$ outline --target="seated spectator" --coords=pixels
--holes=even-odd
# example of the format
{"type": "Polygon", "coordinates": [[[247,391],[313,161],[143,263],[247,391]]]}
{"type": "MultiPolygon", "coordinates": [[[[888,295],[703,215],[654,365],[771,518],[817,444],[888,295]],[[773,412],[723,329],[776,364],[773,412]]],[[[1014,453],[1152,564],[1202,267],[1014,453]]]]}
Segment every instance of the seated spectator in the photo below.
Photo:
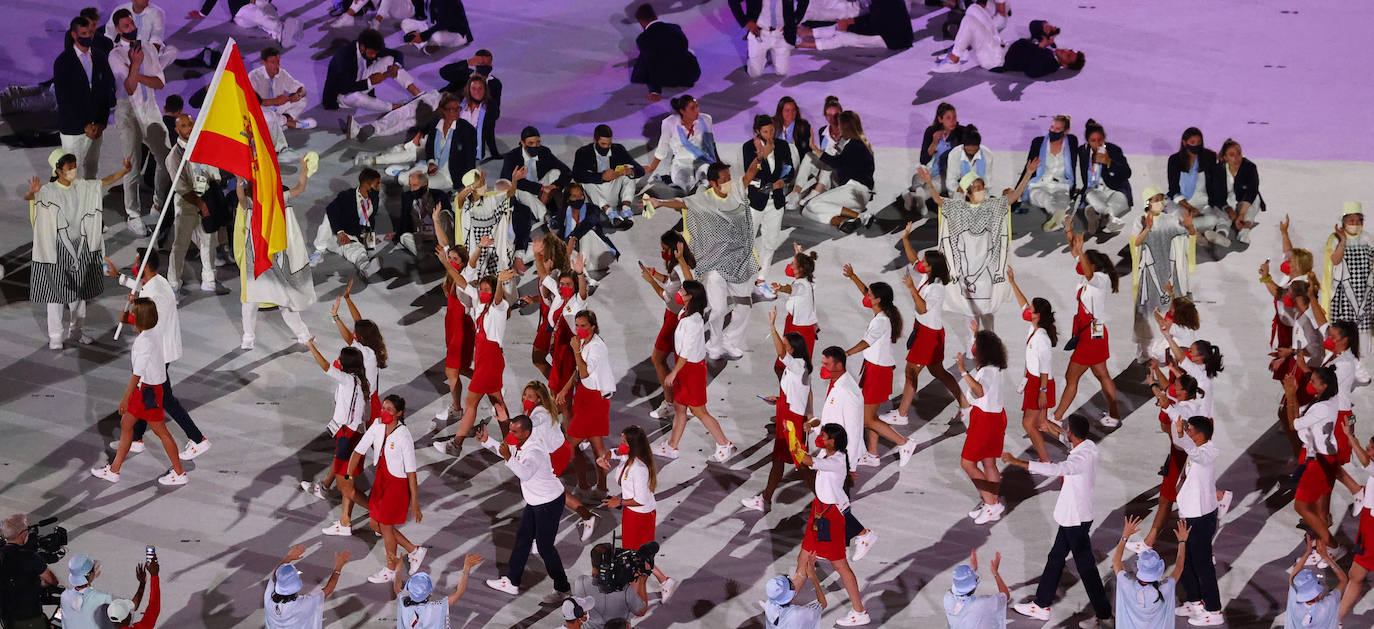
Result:
{"type": "Polygon", "coordinates": [[[572,170],[547,148],[542,146],[539,131],[530,125],[521,131],[520,145],[505,155],[500,175],[500,179],[508,179],[516,188],[512,218],[512,226],[515,231],[513,246],[523,260],[530,241],[530,233],[536,220],[547,215],[552,194],[572,179],[572,170]],[[523,166],[524,177],[515,177],[515,171],[523,166]]]}
{"type": "Polygon", "coordinates": [[[493,54],[488,49],[480,49],[470,58],[440,67],[440,77],[449,82],[443,91],[463,96],[462,117],[478,131],[479,144],[477,160],[481,163],[501,156],[495,140],[495,125],[500,116],[502,81],[492,75],[493,54]]]}
{"type": "Polygon", "coordinates": [[[987,0],[974,0],[968,4],[958,26],[950,52],[941,58],[936,67],[935,72],[951,72],[961,70],[972,65],[964,61],[970,61],[988,70],[1004,64],[1005,45],[999,33],[1000,29],[996,24],[994,18],[995,10],[987,8],[987,0]]]}
{"type": "Polygon", "coordinates": [[[420,171],[410,171],[406,188],[402,195],[399,211],[391,215],[393,231],[387,238],[394,241],[419,259],[418,251],[430,251],[437,243],[436,229],[446,233],[452,233],[455,225],[450,193],[434,191],[430,186],[431,181],[425,173],[420,171]]]}
{"type": "Polygon", "coordinates": [[[147,565],[146,574],[151,577],[148,604],[141,618],[137,623],[133,622],[132,614],[138,607],[145,582],[145,569],[143,565],[136,566],[136,575],[139,583],[138,590],[132,600],[121,599],[111,602],[107,609],[107,618],[115,629],[153,629],[156,625],[160,612],[160,596],[159,563],[154,557],[147,565]]]}
{"type": "Polygon", "coordinates": [[[434,54],[444,47],[460,47],[472,41],[473,37],[465,10],[461,0],[430,0],[424,3],[416,2],[417,10],[422,8],[422,4],[428,4],[428,14],[418,10],[413,17],[401,20],[401,27],[404,41],[413,45],[426,54],[434,54]]]}
{"type": "Polygon", "coordinates": [[[1042,209],[1051,215],[1042,227],[1046,231],[1053,231],[1061,228],[1072,199],[1072,193],[1076,186],[1074,160],[1079,151],[1079,144],[1076,136],[1068,132],[1071,127],[1071,118],[1066,115],[1055,115],[1046,134],[1032,139],[1027,159],[1039,158],[1039,164],[1021,201],[1042,209]]]}
{"type": "Polygon", "coordinates": [[[1264,202],[1258,191],[1259,179],[1257,168],[1254,163],[1244,157],[1239,143],[1229,138],[1223,142],[1216,163],[1209,174],[1207,183],[1209,207],[1198,220],[1203,224],[1198,226],[1208,240],[1221,246],[1230,246],[1230,234],[1234,231],[1238,241],[1248,244],[1255,217],[1264,207],[1264,202]]]}
{"type": "Polygon", "coordinates": [[[352,28],[355,24],[355,16],[366,9],[370,5],[374,7],[375,12],[367,27],[379,30],[385,19],[390,19],[402,21],[414,18],[416,13],[415,5],[409,0],[352,0],[345,12],[337,17],[329,26],[334,29],[345,28],[352,28]]]}
{"type": "MultiPolygon", "coordinates": [[[[136,25],[140,40],[155,47],[161,59],[170,60],[177,58],[179,50],[173,46],[166,44],[164,40],[165,28],[165,12],[160,8],[152,5],[150,0],[134,0],[117,5],[112,12],[117,12],[123,9],[129,11],[136,25]]],[[[118,38],[118,31],[115,26],[113,19],[105,24],[105,33],[110,39],[118,38]]]]}
{"type": "Polygon", "coordinates": [[[380,270],[380,263],[374,258],[376,245],[374,236],[381,180],[381,174],[370,168],[366,168],[358,175],[358,187],[341,191],[327,206],[325,220],[318,229],[314,244],[316,251],[312,256],[311,263],[317,265],[324,252],[334,253],[344,258],[366,278],[380,270]]]}
{"type": "Polygon", "coordinates": [[[1133,205],[1132,193],[1129,181],[1131,170],[1129,164],[1120,147],[1107,141],[1104,128],[1090,118],[1084,126],[1086,145],[1081,146],[1075,158],[1080,195],[1085,205],[1088,236],[1097,233],[1099,227],[1106,233],[1113,234],[1122,231],[1126,225],[1124,217],[1133,205]]]}
{"type": "MultiPolygon", "coordinates": [[[[295,44],[300,38],[302,31],[299,19],[294,17],[282,18],[271,0],[227,0],[226,3],[230,11],[233,22],[243,28],[259,28],[280,43],[282,47],[288,48],[295,44]]],[[[204,0],[200,9],[191,11],[186,15],[187,19],[195,20],[204,18],[212,11],[218,0],[204,0]]]]}
{"type": "Polygon", "coordinates": [[[422,92],[408,72],[400,65],[403,60],[400,54],[385,47],[382,35],[377,30],[367,29],[360,34],[354,45],[342,47],[334,53],[329,63],[323,90],[323,105],[326,110],[336,110],[342,107],[378,112],[383,114],[366,126],[359,126],[353,114],[348,117],[346,131],[349,138],[357,137],[361,134],[391,135],[415,125],[418,105],[422,103],[432,108],[437,106],[439,99],[438,92],[422,92]],[[405,103],[394,103],[378,98],[375,94],[375,87],[389,78],[411,95],[412,99],[405,103]]]}
{"type": "Polygon", "coordinates": [[[612,128],[602,123],[595,128],[593,142],[579,148],[575,153],[572,171],[574,180],[579,183],[589,202],[603,211],[608,218],[612,227],[633,227],[633,212],[631,208],[637,179],[644,176],[645,171],[621,144],[613,142],[612,128]]]}
{"type": "Polygon", "coordinates": [[[780,76],[789,75],[791,51],[796,42],[797,28],[801,18],[797,5],[801,4],[802,11],[806,8],[805,0],[799,3],[794,0],[731,0],[728,4],[737,22],[747,31],[745,36],[747,55],[746,71],[752,77],[762,76],[770,51],[775,72],[780,76]]]}
{"type": "Polygon", "coordinates": [[[759,164],[758,171],[747,187],[747,197],[753,216],[753,223],[759,233],[753,247],[761,265],[753,294],[765,300],[776,299],[776,294],[767,281],[767,270],[772,262],[774,254],[784,241],[785,236],[781,226],[786,202],[786,194],[792,183],[795,173],[794,158],[790,144],[776,137],[776,126],[771,116],[760,114],[755,117],[753,125],[754,137],[742,144],[742,158],[746,168],[757,160],[759,164]]]}
{"type": "Polygon", "coordinates": [[[569,242],[576,238],[577,250],[582,253],[587,261],[589,270],[603,270],[607,265],[602,263],[602,251],[608,253],[615,259],[620,258],[620,253],[604,232],[602,212],[598,207],[588,202],[584,188],[578,182],[572,182],[565,188],[566,207],[561,222],[560,237],[569,242]],[[591,233],[597,237],[595,242],[586,236],[591,233]]]}
{"type": "Polygon", "coordinates": [[[689,43],[680,26],[659,21],[653,7],[647,3],[639,6],[635,12],[635,18],[643,30],[636,40],[639,56],[633,64],[629,82],[647,85],[649,90],[648,99],[650,103],[659,101],[664,87],[690,88],[700,77],[701,71],[697,58],[689,48],[689,43]]]}
{"type": "MultiPolygon", "coordinates": [[[[962,144],[965,127],[959,124],[957,110],[953,105],[947,102],[941,102],[937,107],[934,121],[924,132],[921,145],[922,149],[918,156],[920,164],[927,167],[938,186],[943,182],[942,160],[952,147],[962,144]]],[[[945,190],[927,190],[921,177],[913,175],[909,191],[909,208],[919,217],[924,216],[933,206],[932,195],[943,195],[945,190]]]]}
{"type": "Polygon", "coordinates": [[[1208,194],[1208,182],[1216,161],[1216,153],[1204,147],[1203,133],[1197,127],[1189,127],[1183,132],[1178,150],[1168,158],[1166,167],[1169,181],[1168,194],[1171,211],[1188,211],[1199,219],[1210,200],[1208,194]]]}
{"type": "Polygon", "coordinates": [[[875,166],[872,150],[864,133],[859,115],[855,112],[846,110],[837,118],[842,138],[839,154],[826,154],[813,139],[810,149],[812,153],[820,154],[820,161],[834,169],[835,186],[802,202],[800,211],[809,219],[836,227],[847,233],[851,233],[861,226],[866,226],[872,221],[872,213],[866,209],[872,196],[875,166]]]}
{"type": "Polygon", "coordinates": [[[452,191],[463,174],[476,167],[477,136],[475,129],[461,117],[462,101],[452,94],[444,93],[439,102],[440,118],[420,128],[412,139],[403,144],[381,153],[359,153],[355,158],[355,165],[390,165],[386,170],[388,175],[395,176],[402,185],[408,184],[410,173],[423,172],[429,177],[429,187],[439,190],[452,191]]]}
{"type": "Polygon", "coordinates": [[[872,0],[867,12],[854,18],[845,18],[838,21],[832,26],[826,26],[813,29],[803,26],[798,28],[797,48],[806,49],[827,50],[844,47],[886,48],[890,50],[904,50],[910,48],[914,40],[914,33],[905,0],[872,0]]]}
{"type": "Polygon", "coordinates": [[[711,116],[701,112],[699,103],[690,95],[684,94],[671,99],[670,104],[675,113],[665,118],[661,124],[660,133],[653,160],[645,170],[651,174],[656,173],[661,163],[667,162],[669,172],[660,179],[674,190],[668,193],[674,196],[693,193],[703,181],[710,165],[719,162],[711,116]]]}
{"type": "MultiPolygon", "coordinates": [[[[289,146],[282,130],[289,128],[307,130],[317,125],[314,119],[301,117],[308,105],[305,86],[281,66],[281,51],[274,47],[267,47],[261,53],[262,64],[249,73],[249,80],[262,106],[262,113],[269,129],[274,147],[280,153],[285,152],[289,146]]],[[[282,159],[292,158],[288,155],[282,159]]]]}
{"type": "Polygon", "coordinates": [[[939,170],[939,178],[934,181],[939,194],[946,197],[953,196],[960,187],[959,183],[965,174],[973,173],[986,182],[988,173],[992,171],[992,154],[981,145],[981,135],[975,125],[969,125],[964,128],[963,143],[946,152],[939,160],[932,160],[932,175],[936,165],[939,170]]]}

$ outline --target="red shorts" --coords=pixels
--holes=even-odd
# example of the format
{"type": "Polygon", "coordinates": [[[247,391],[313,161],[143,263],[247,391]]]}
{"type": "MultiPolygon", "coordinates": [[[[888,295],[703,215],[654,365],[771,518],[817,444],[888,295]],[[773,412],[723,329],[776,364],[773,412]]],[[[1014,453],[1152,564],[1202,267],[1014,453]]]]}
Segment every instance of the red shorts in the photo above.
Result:
{"type": "Polygon", "coordinates": [[[1040,380],[1039,376],[1026,372],[1026,382],[1023,393],[1023,400],[1022,411],[1054,408],[1056,403],[1056,387],[1053,377],[1046,379],[1046,405],[1042,407],[1038,403],[1039,386],[1040,380]]]}
{"type": "Polygon", "coordinates": [[[846,556],[845,518],[839,507],[820,502],[818,498],[813,498],[802,545],[804,551],[813,552],[819,557],[832,561],[843,560],[846,556]],[[829,521],[829,541],[823,541],[819,539],[816,523],[819,518],[829,521]]]}
{"type": "Polygon", "coordinates": [[[1103,326],[1103,337],[1093,339],[1091,325],[1092,317],[1080,309],[1080,313],[1073,318],[1073,332],[1078,334],[1078,340],[1070,359],[1074,363],[1090,366],[1105,362],[1110,357],[1109,344],[1109,333],[1104,323],[1103,326]]]}
{"type": "Polygon", "coordinates": [[[656,510],[648,513],[640,513],[625,507],[622,511],[622,547],[629,550],[637,550],[644,544],[654,540],[656,535],[656,510]]]}
{"type": "Polygon", "coordinates": [[[348,475],[348,464],[353,452],[361,438],[361,434],[345,426],[340,428],[335,434],[335,452],[331,470],[337,475],[348,475]]]}
{"type": "Polygon", "coordinates": [[[370,490],[368,505],[369,517],[378,524],[393,525],[404,524],[407,519],[411,497],[408,479],[395,477],[387,471],[385,456],[379,458],[377,470],[370,490]]]}
{"type": "Polygon", "coordinates": [[[917,323],[915,329],[915,337],[911,347],[906,356],[906,363],[925,366],[942,363],[944,355],[945,337],[945,332],[944,328],[937,330],[929,328],[917,323]]]}
{"type": "Polygon", "coordinates": [[[805,420],[803,416],[790,411],[785,394],[780,391],[776,405],[774,446],[772,453],[772,460],[784,463],[794,463],[789,445],[788,438],[787,425],[792,425],[800,441],[804,444],[806,440],[804,425],[805,420]]]}
{"type": "Polygon", "coordinates": [[[1369,509],[1365,508],[1361,510],[1359,518],[1359,526],[1356,540],[1354,562],[1374,573],[1374,518],[1369,509]]]}
{"type": "Polygon", "coordinates": [[[881,367],[865,361],[863,366],[859,384],[863,393],[863,400],[865,405],[871,405],[880,404],[888,400],[892,395],[895,366],[881,367]]]}
{"type": "Polygon", "coordinates": [[[979,461],[999,458],[1004,450],[1004,441],[1007,422],[1006,412],[990,413],[973,406],[970,410],[970,421],[961,455],[962,460],[979,461]]]}
{"type": "Polygon", "coordinates": [[[705,406],[707,399],[706,385],[707,381],[707,368],[704,361],[687,363],[678,373],[673,384],[673,397],[675,402],[690,407],[696,407],[705,406]]]}
{"type": "Polygon", "coordinates": [[[567,431],[567,437],[582,439],[594,437],[605,437],[609,435],[609,419],[610,399],[604,397],[600,391],[586,387],[579,383],[574,387],[571,416],[567,431]]]}
{"type": "Polygon", "coordinates": [[[487,339],[483,335],[479,335],[475,342],[474,361],[474,372],[469,382],[468,389],[469,393],[486,394],[498,393],[502,391],[504,367],[505,363],[502,348],[496,343],[487,339]]]}
{"type": "Polygon", "coordinates": [[[654,344],[654,349],[665,354],[673,354],[675,349],[674,342],[675,332],[679,318],[678,315],[670,310],[665,309],[664,314],[663,321],[654,344]]]}
{"type": "Polygon", "coordinates": [[[1166,472],[1160,487],[1160,498],[1172,502],[1177,502],[1179,484],[1187,459],[1186,452],[1171,445],[1169,454],[1166,460],[1166,472]]]}
{"type": "Polygon", "coordinates": [[[1337,424],[1335,428],[1335,438],[1337,447],[1336,460],[1340,465],[1344,465],[1350,462],[1352,454],[1352,448],[1348,438],[1341,424],[1351,422],[1353,415],[1353,411],[1338,411],[1337,424]]]}
{"type": "Polygon", "coordinates": [[[154,385],[140,384],[138,389],[129,397],[128,412],[136,418],[149,422],[160,422],[165,421],[165,415],[163,407],[163,397],[164,387],[160,385],[154,385]]]}
{"type": "MultiPolygon", "coordinates": [[[[793,324],[792,315],[789,314],[786,319],[783,332],[784,337],[788,333],[795,332],[802,336],[804,340],[808,357],[813,355],[815,342],[817,337],[818,325],[814,324],[803,326],[797,326],[793,324]]],[[[775,369],[782,369],[783,367],[781,360],[775,360],[775,369]]]]}
{"type": "Polygon", "coordinates": [[[1294,500],[1307,503],[1316,503],[1323,497],[1331,493],[1338,473],[1339,465],[1334,455],[1323,455],[1319,454],[1314,458],[1308,458],[1295,493],[1294,500]]]}
{"type": "Polygon", "coordinates": [[[555,476],[561,476],[564,472],[571,461],[573,450],[568,441],[564,440],[562,444],[555,451],[550,454],[551,465],[555,476]]]}

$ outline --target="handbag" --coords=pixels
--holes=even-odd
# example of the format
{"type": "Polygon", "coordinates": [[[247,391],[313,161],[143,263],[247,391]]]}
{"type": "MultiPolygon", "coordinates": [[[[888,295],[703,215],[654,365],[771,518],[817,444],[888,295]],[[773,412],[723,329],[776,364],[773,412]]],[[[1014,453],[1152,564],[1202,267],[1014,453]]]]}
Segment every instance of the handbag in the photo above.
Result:
{"type": "Polygon", "coordinates": [[[1077,329],[1066,343],[1063,348],[1066,351],[1073,351],[1076,347],[1083,332],[1091,327],[1093,321],[1088,321],[1090,322],[1086,325],[1077,329]]]}
{"type": "Polygon", "coordinates": [[[814,516],[812,524],[814,530],[816,534],[816,539],[820,542],[830,542],[832,539],[831,534],[830,521],[826,516],[829,510],[835,506],[826,504],[826,508],[814,516]]]}

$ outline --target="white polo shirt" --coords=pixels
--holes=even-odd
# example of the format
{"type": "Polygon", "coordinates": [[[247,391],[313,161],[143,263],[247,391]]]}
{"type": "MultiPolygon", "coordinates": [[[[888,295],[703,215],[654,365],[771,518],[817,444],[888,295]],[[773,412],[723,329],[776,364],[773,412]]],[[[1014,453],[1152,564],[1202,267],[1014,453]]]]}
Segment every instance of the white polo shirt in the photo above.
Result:
{"type": "Polygon", "coordinates": [[[797,415],[804,415],[809,396],[809,385],[804,373],[806,368],[804,360],[789,355],[780,358],[784,368],[780,381],[780,390],[785,394],[788,404],[788,410],[797,415]]]}
{"type": "MultiPolygon", "coordinates": [[[[975,380],[979,383],[983,390],[983,395],[979,397],[971,397],[970,404],[985,412],[996,414],[1004,411],[1004,398],[1002,389],[1003,381],[1003,370],[991,365],[987,365],[977,369],[972,375],[975,380]]],[[[967,383],[960,383],[966,387],[967,383]]]]}
{"type": "Polygon", "coordinates": [[[849,371],[837,378],[828,391],[820,416],[821,424],[837,424],[845,430],[848,441],[848,452],[850,456],[850,471],[856,471],[858,458],[865,453],[863,435],[863,398],[861,389],[849,371]]]}
{"type": "Polygon", "coordinates": [[[166,362],[163,357],[162,343],[160,337],[150,329],[137,335],[132,346],[131,354],[133,374],[140,378],[140,383],[146,385],[160,385],[166,383],[166,362]]]}
{"type": "Polygon", "coordinates": [[[613,395],[615,391],[615,378],[611,367],[608,348],[600,335],[594,335],[583,344],[580,352],[584,363],[587,365],[588,376],[580,380],[580,385],[598,391],[605,397],[613,395]]]}
{"type": "Polygon", "coordinates": [[[844,480],[848,471],[845,466],[844,452],[838,451],[828,456],[823,449],[817,449],[812,455],[812,467],[815,471],[815,495],[822,503],[833,505],[842,510],[849,507],[849,500],[843,489],[844,480]]]}
{"type": "Polygon", "coordinates": [[[1335,431],[1339,429],[1338,424],[1339,401],[1333,397],[1327,400],[1316,402],[1308,406],[1294,422],[1294,429],[1307,452],[1309,458],[1318,454],[1331,455],[1336,453],[1335,431]]]}
{"type": "Polygon", "coordinates": [[[648,468],[643,462],[626,460],[629,462],[622,462],[614,473],[616,479],[620,486],[621,497],[626,500],[633,500],[641,504],[638,506],[628,506],[627,508],[637,513],[646,514],[656,510],[656,501],[650,486],[648,468]]]}
{"type": "Polygon", "coordinates": [[[703,362],[706,357],[705,330],[705,323],[700,313],[694,313],[679,320],[674,333],[674,343],[675,353],[681,358],[690,363],[703,362]]]}
{"type": "Polygon", "coordinates": [[[880,312],[871,319],[862,340],[868,343],[868,347],[863,350],[861,354],[865,361],[880,367],[896,366],[894,344],[891,340],[891,321],[887,315],[880,312]]]}
{"type": "Polygon", "coordinates": [[[524,447],[517,448],[511,458],[505,461],[506,466],[519,478],[522,495],[528,505],[535,506],[546,504],[555,500],[562,500],[565,490],[562,484],[553,474],[549,453],[532,440],[527,440],[524,447]]]}
{"type": "Polygon", "coordinates": [[[811,281],[803,279],[796,279],[789,284],[791,291],[785,302],[786,311],[792,318],[792,324],[796,326],[806,326],[816,324],[817,320],[814,299],[814,288],[811,281]]]}
{"type": "MultiPolygon", "coordinates": [[[[158,323],[147,332],[154,334],[161,340],[163,359],[168,363],[178,360],[182,355],[182,345],[178,311],[175,294],[168,280],[161,275],[157,275],[138,287],[138,296],[151,299],[157,307],[158,323]]],[[[122,287],[133,289],[137,284],[132,277],[120,274],[119,281],[122,287]]]]}
{"type": "Polygon", "coordinates": [[[465,291],[472,301],[473,305],[469,312],[475,323],[482,318],[481,325],[487,339],[504,348],[503,340],[509,307],[509,302],[503,299],[500,303],[480,304],[480,293],[476,283],[469,283],[465,291]],[[485,317],[482,316],[485,311],[485,317]]]}
{"type": "Polygon", "coordinates": [[[413,437],[404,423],[396,427],[389,436],[385,434],[386,424],[376,420],[367,430],[353,452],[367,456],[367,460],[375,467],[380,457],[385,452],[389,476],[404,479],[406,475],[417,471],[413,437]]]}
{"type": "MultiPolygon", "coordinates": [[[[1026,371],[1034,378],[1043,374],[1049,376],[1048,380],[1053,381],[1052,345],[1048,334],[1045,330],[1032,325],[1028,335],[1025,356],[1026,371]]],[[[1037,388],[1039,383],[1033,383],[1037,388]]]]}
{"type": "Polygon", "coordinates": [[[327,372],[328,376],[335,380],[336,386],[334,397],[333,417],[328,425],[328,430],[331,435],[335,435],[341,427],[347,427],[355,431],[359,431],[365,414],[370,410],[370,400],[363,397],[360,383],[350,374],[343,372],[338,368],[331,366],[327,372]]]}
{"type": "Polygon", "coordinates": [[[925,302],[927,308],[925,313],[915,312],[916,322],[922,326],[935,330],[943,330],[943,303],[947,292],[946,285],[931,281],[929,277],[914,273],[917,278],[918,293],[925,302]]]}
{"type": "Polygon", "coordinates": [[[553,452],[563,445],[566,439],[560,426],[554,423],[551,414],[542,405],[537,405],[529,414],[533,428],[529,441],[536,443],[538,447],[549,453],[553,452]]]}

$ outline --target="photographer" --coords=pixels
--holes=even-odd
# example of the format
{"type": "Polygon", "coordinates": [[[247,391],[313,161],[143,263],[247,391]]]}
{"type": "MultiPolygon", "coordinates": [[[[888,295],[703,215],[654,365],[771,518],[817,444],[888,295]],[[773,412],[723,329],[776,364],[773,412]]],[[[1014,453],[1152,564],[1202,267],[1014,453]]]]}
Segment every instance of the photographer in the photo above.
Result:
{"type": "MultiPolygon", "coordinates": [[[[589,607],[582,605],[587,609],[588,619],[583,626],[587,629],[602,629],[609,621],[644,615],[647,611],[647,604],[638,592],[644,591],[648,576],[652,570],[652,556],[646,561],[641,554],[633,551],[617,550],[611,543],[601,543],[591,548],[590,557],[596,576],[580,575],[573,586],[573,596],[580,600],[590,598],[594,603],[589,607]],[[625,561],[631,558],[638,560],[639,566],[634,566],[634,561],[625,561]]],[[[643,546],[645,553],[657,553],[657,543],[651,542],[643,546]]]]}
{"type": "Polygon", "coordinates": [[[15,514],[0,522],[0,534],[6,542],[0,549],[0,625],[5,629],[47,629],[48,621],[42,609],[41,596],[43,588],[58,585],[57,579],[42,558],[32,548],[26,548],[30,532],[27,516],[23,514],[15,514]]]}
{"type": "Polygon", "coordinates": [[[145,565],[136,565],[136,577],[139,583],[138,589],[132,600],[119,599],[110,603],[106,615],[115,629],[153,629],[160,613],[160,599],[159,564],[155,556],[145,565]],[[132,621],[133,612],[137,609],[148,576],[152,576],[149,592],[149,601],[141,620],[136,623],[132,621]]]}

